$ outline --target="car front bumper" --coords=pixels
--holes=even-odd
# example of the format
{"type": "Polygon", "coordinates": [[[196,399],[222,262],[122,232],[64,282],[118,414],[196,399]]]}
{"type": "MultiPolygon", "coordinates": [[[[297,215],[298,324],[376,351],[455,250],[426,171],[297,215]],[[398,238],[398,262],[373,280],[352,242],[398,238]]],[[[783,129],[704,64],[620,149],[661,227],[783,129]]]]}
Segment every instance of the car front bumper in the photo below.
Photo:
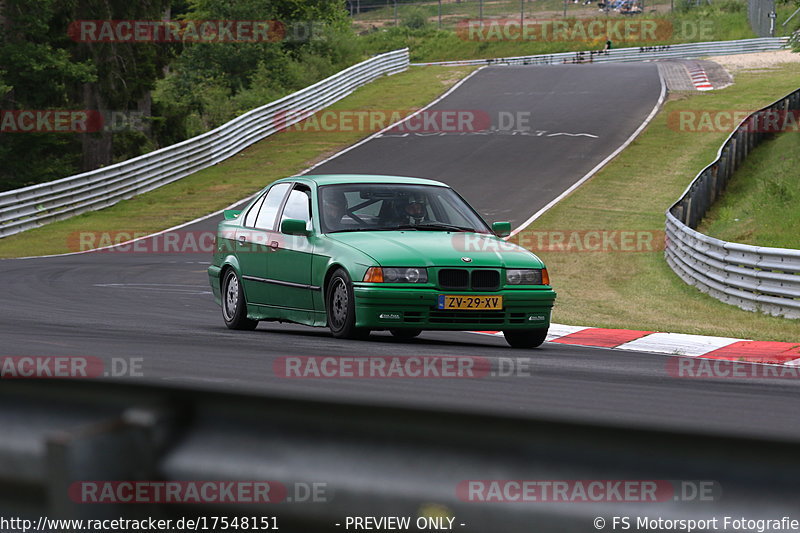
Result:
{"type": "Polygon", "coordinates": [[[557,294],[551,288],[533,289],[516,289],[487,292],[457,291],[445,291],[428,288],[415,289],[355,284],[356,326],[373,329],[416,328],[426,330],[500,330],[523,329],[545,329],[549,327],[551,312],[557,294]],[[459,294],[503,297],[503,310],[463,310],[459,311],[438,309],[438,298],[440,294],[459,294]]]}

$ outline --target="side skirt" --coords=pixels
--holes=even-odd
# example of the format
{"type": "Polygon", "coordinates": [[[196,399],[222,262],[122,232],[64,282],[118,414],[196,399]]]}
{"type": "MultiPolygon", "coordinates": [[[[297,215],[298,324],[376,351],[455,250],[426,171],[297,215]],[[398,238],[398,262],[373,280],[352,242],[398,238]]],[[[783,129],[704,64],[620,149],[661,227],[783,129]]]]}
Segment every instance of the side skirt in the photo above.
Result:
{"type": "Polygon", "coordinates": [[[326,316],[324,312],[278,306],[248,304],[248,318],[261,321],[273,321],[294,323],[311,326],[326,326],[326,316]]]}

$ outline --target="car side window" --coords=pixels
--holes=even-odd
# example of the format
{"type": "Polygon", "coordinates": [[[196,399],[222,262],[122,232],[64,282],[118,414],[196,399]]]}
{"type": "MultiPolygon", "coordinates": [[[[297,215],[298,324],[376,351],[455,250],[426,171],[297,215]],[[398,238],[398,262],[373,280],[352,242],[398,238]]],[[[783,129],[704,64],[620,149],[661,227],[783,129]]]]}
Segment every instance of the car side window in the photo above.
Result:
{"type": "Polygon", "coordinates": [[[298,185],[295,189],[291,191],[287,200],[281,219],[281,223],[287,219],[297,219],[305,221],[307,224],[311,220],[310,211],[311,198],[310,197],[310,189],[302,185],[298,185]]]}
{"type": "Polygon", "coordinates": [[[265,230],[273,230],[278,211],[283,200],[290,185],[289,183],[280,183],[272,187],[267,194],[259,211],[254,226],[255,228],[265,230]]]}
{"type": "Polygon", "coordinates": [[[254,227],[257,216],[260,209],[267,194],[266,193],[261,195],[258,199],[253,205],[247,213],[244,222],[244,227],[254,227]]]}

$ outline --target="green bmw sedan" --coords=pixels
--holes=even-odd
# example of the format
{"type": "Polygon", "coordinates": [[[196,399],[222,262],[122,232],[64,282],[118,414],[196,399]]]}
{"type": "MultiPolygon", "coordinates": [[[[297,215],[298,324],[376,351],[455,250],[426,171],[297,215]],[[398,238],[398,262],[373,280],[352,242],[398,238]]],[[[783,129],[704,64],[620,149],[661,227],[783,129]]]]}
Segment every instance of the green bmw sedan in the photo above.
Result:
{"type": "Polygon", "coordinates": [[[544,263],[530,251],[504,240],[512,228],[508,222],[487,223],[460,195],[443,183],[427,179],[366,175],[320,175],[284,178],[271,184],[241,211],[228,210],[218,229],[213,262],[208,271],[210,284],[226,325],[232,329],[254,329],[260,321],[284,321],[328,328],[337,338],[364,338],[373,330],[387,330],[399,338],[413,338],[425,330],[501,330],[511,347],[532,349],[545,341],[555,298],[544,263]]]}

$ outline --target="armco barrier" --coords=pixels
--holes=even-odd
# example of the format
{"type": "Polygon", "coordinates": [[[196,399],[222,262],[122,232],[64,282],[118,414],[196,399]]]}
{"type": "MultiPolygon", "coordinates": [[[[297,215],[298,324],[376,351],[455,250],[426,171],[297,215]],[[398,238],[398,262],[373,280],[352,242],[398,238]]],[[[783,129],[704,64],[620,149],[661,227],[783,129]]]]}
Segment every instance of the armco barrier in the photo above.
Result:
{"type": "Polygon", "coordinates": [[[747,310],[758,311],[789,318],[800,318],[800,250],[752,246],[724,241],[704,235],[695,229],[715,200],[724,189],[736,169],[753,148],[767,135],[759,125],[777,116],[787,116],[789,111],[800,110],[800,88],[770,105],[749,115],[729,137],[719,150],[716,160],[700,172],[681,197],[666,213],[666,259],[671,268],[687,283],[720,300],[747,310]]]}
{"type": "Polygon", "coordinates": [[[597,50],[500,58],[420,63],[412,63],[412,66],[438,65],[443,66],[478,65],[520,65],[607,62],[617,62],[668,59],[697,58],[712,55],[728,55],[784,49],[789,41],[789,37],[778,38],[763,38],[728,41],[709,42],[613,49],[606,51],[597,50]]]}
{"type": "MultiPolygon", "coordinates": [[[[598,516],[635,516],[646,513],[673,520],[694,516],[745,516],[749,519],[791,516],[800,498],[797,441],[761,430],[757,439],[711,431],[651,429],[611,422],[561,421],[516,409],[470,411],[469,407],[442,410],[289,398],[273,394],[222,393],[185,386],[145,386],[122,381],[9,379],[0,388],[0,480],[0,518],[27,517],[36,525],[38,518],[88,520],[135,518],[179,519],[188,516],[229,517],[277,517],[279,531],[343,531],[368,528],[345,528],[345,517],[410,516],[455,517],[452,527],[395,527],[404,531],[436,531],[526,533],[533,531],[585,532],[600,529],[589,524],[598,516]],[[85,497],[80,485],[109,486],[150,480],[160,483],[267,482],[287,489],[268,502],[239,500],[238,491],[220,492],[220,501],[205,501],[205,491],[181,504],[166,498],[141,501],[131,492],[93,490],[85,497]],[[656,501],[643,492],[611,489],[605,497],[587,500],[590,492],[565,494],[559,502],[536,489],[523,499],[510,480],[549,483],[560,477],[585,483],[623,480],[656,483],[664,489],[656,501]],[[475,497],[460,489],[469,480],[494,480],[511,490],[475,497]],[[696,486],[710,483],[721,490],[700,493],[696,486]]],[[[85,527],[28,527],[28,531],[87,531],[85,527]]],[[[5,531],[24,531],[13,525],[5,531]]],[[[212,526],[198,530],[220,531],[212,526]]]]}
{"type": "Polygon", "coordinates": [[[84,212],[100,209],[183,178],[197,171],[215,164],[237,153],[252,144],[280,130],[295,123],[343,98],[359,87],[383,75],[405,71],[409,63],[408,48],[379,55],[348,68],[324,80],[278,100],[248,112],[204,134],[114,165],[53,181],[0,193],[0,238],[54,221],[68,218],[84,212]],[[286,115],[281,111],[295,111],[286,115]],[[309,111],[300,115],[299,110],[309,111]]]}

